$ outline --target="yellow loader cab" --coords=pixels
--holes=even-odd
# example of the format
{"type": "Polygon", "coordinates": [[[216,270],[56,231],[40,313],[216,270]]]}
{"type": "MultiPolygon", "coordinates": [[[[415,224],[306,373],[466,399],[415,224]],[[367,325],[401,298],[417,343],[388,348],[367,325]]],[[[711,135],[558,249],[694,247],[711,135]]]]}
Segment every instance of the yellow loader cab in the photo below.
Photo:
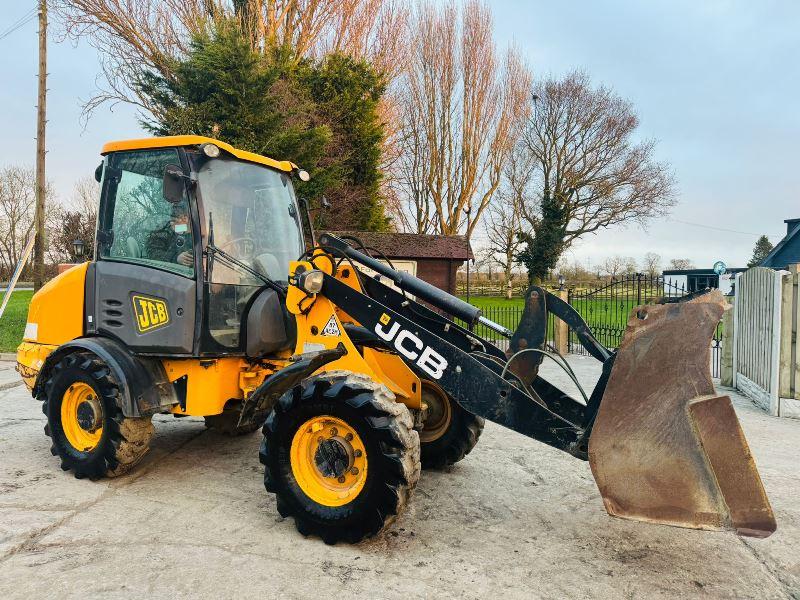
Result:
{"type": "Polygon", "coordinates": [[[743,535],[768,536],[777,526],[729,397],[716,395],[709,371],[709,343],[725,306],[718,290],[634,308],[619,349],[604,348],[574,308],[538,286],[529,288],[521,321],[514,332],[481,316],[481,310],[379,260],[355,238],[348,241],[325,233],[314,241],[306,205],[295,196],[292,179],[309,177],[295,165],[240,151],[222,142],[194,135],[107,143],[96,175],[101,186],[94,258],[49,281],[32,299],[23,341],[18,350],[18,370],[45,413],[52,454],[77,477],[97,478],[125,473],[147,453],[154,413],[204,417],[208,426],[229,434],[248,433],[263,425],[260,452],[266,490],[274,494],[280,515],[293,517],[298,530],[329,542],[361,540],[388,525],[407,503],[424,467],[443,467],[463,459],[477,443],[485,418],[590,463],[608,513],[625,518],[703,529],[732,529],[743,535]],[[563,320],[589,355],[602,363],[602,375],[592,391],[584,391],[561,356],[547,349],[548,316],[563,320]],[[537,374],[544,357],[555,360],[577,384],[582,398],[574,399],[537,374]],[[508,338],[504,348],[474,333],[478,323],[508,338]],[[393,288],[361,271],[364,266],[391,280],[393,288]]]}

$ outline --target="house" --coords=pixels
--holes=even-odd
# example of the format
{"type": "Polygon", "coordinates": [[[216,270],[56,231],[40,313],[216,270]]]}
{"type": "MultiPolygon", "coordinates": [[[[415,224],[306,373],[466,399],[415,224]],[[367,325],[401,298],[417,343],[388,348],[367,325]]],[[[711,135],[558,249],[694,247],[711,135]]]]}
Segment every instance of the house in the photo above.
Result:
{"type": "Polygon", "coordinates": [[[770,253],[759,265],[778,270],[786,269],[791,264],[800,263],[800,218],[786,219],[787,231],[785,236],[773,249],[770,253]]]}
{"type": "Polygon", "coordinates": [[[667,270],[663,271],[663,277],[666,295],[678,295],[697,291],[709,288],[716,288],[726,295],[731,293],[736,273],[747,271],[747,268],[730,268],[722,275],[717,275],[713,269],[695,269],[667,270]]]}
{"type": "MultiPolygon", "coordinates": [[[[456,293],[456,271],[465,261],[475,259],[467,237],[462,235],[449,236],[385,232],[341,231],[332,231],[331,234],[339,237],[350,236],[358,239],[375,257],[383,262],[391,261],[394,268],[411,274],[451,294],[456,293]]],[[[358,242],[348,240],[354,247],[359,248],[358,242]]]]}

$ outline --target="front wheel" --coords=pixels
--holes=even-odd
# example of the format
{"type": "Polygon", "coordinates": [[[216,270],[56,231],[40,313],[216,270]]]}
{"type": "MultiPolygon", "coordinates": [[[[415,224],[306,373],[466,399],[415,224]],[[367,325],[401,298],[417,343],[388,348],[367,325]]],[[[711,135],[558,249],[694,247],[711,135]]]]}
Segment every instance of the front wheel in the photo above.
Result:
{"type": "Polygon", "coordinates": [[[47,418],[45,433],[52,439],[51,454],[60,457],[62,470],[72,470],[76,478],[95,479],[122,475],[138,463],[148,450],[154,427],[150,418],[125,418],[117,403],[119,389],[107,365],[95,355],[87,353],[74,353],[68,355],[55,364],[45,384],[42,410],[47,418]]]}
{"type": "Polygon", "coordinates": [[[335,372],[316,376],[285,394],[275,406],[264,424],[260,460],[265,466],[265,488],[276,495],[277,509],[283,517],[293,517],[298,531],[305,535],[319,535],[327,544],[345,541],[353,543],[375,534],[392,522],[408,501],[420,475],[419,440],[410,414],[404,405],[397,403],[389,390],[364,376],[352,373],[335,372]]]}

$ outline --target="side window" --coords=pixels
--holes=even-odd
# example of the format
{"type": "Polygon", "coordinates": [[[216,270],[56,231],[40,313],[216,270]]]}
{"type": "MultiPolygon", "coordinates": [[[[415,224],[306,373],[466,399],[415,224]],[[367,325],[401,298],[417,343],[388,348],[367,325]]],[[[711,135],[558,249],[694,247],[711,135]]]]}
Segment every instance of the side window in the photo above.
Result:
{"type": "Polygon", "coordinates": [[[113,212],[110,223],[105,224],[105,228],[113,230],[113,244],[103,249],[101,257],[153,266],[191,277],[194,273],[193,243],[187,199],[173,205],[163,197],[163,177],[165,166],[181,164],[176,149],[164,149],[121,153],[114,156],[114,166],[121,172],[113,203],[113,212]]]}

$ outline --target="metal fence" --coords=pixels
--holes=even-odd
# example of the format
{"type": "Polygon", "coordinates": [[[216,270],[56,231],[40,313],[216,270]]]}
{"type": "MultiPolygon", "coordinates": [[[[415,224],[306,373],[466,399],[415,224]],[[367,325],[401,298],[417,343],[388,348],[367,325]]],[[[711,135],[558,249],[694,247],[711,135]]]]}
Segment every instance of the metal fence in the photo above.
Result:
{"type": "MultiPolygon", "coordinates": [[[[687,293],[685,287],[676,285],[660,276],[653,277],[641,274],[616,279],[594,289],[569,290],[567,296],[568,302],[585,320],[601,343],[611,349],[617,348],[627,325],[628,317],[635,306],[648,303],[663,297],[680,297],[687,293]]],[[[514,331],[522,317],[522,307],[490,307],[483,310],[484,316],[514,331]]],[[[717,379],[720,375],[722,325],[718,325],[711,346],[711,375],[717,379]]],[[[479,325],[476,329],[476,333],[506,349],[507,340],[490,329],[479,325]]],[[[581,355],[588,355],[587,351],[583,348],[574,332],[569,330],[569,352],[581,355]]],[[[548,341],[554,343],[556,330],[555,317],[549,314],[548,329],[548,341]]]]}

